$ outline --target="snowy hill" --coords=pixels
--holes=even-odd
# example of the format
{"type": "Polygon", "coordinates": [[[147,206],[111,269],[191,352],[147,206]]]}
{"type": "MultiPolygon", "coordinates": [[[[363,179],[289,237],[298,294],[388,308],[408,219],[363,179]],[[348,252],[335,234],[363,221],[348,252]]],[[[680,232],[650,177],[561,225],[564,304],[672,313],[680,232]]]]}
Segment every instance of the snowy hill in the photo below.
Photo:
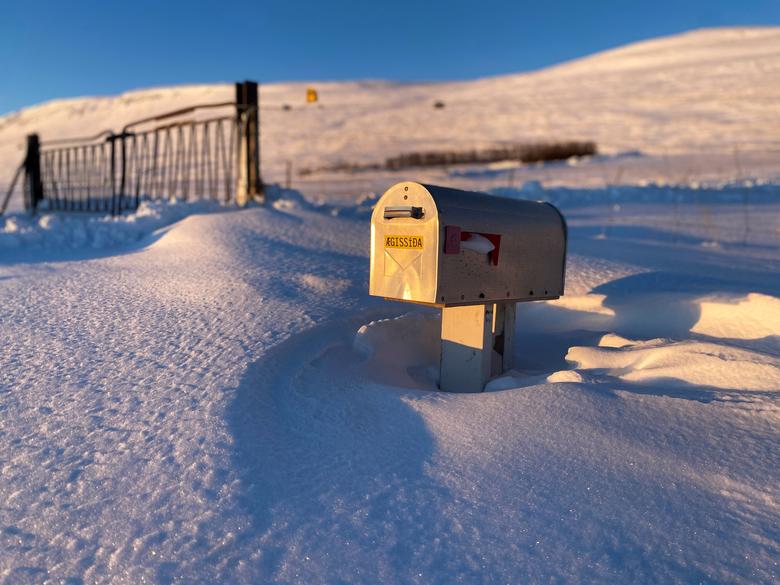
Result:
{"type": "MultiPolygon", "coordinates": [[[[605,155],[635,150],[660,159],[648,169],[620,173],[623,181],[653,180],[666,173],[665,181],[698,178],[720,168],[720,179],[735,179],[734,149],[740,151],[740,165],[761,178],[780,174],[780,138],[777,121],[777,105],[780,101],[780,28],[703,30],[631,45],[537,72],[463,82],[416,84],[381,82],[313,82],[320,94],[320,105],[305,105],[305,83],[270,84],[261,86],[263,171],[270,180],[282,181],[287,160],[297,169],[337,162],[376,162],[396,153],[426,149],[470,148],[504,143],[546,140],[594,140],[605,155]],[[721,157],[716,165],[696,157],[721,157]],[[445,101],[445,109],[433,109],[436,100],[445,101]],[[292,111],[282,111],[282,104],[293,105],[292,111]]],[[[24,135],[37,130],[44,140],[119,128],[129,121],[193,104],[232,99],[232,85],[143,89],[112,97],[58,100],[0,117],[0,184],[7,183],[14,166],[21,160],[24,135]]],[[[615,177],[615,169],[588,172],[603,183],[603,176],[615,177]]],[[[574,184],[582,184],[583,176],[576,176],[574,184]]]]}
{"type": "MultiPolygon", "coordinates": [[[[302,165],[341,160],[374,160],[401,150],[537,138],[592,138],[616,156],[522,169],[502,164],[425,171],[431,178],[512,198],[546,199],[560,207],[568,222],[567,288],[561,300],[518,305],[514,369],[488,383],[485,393],[456,395],[437,392],[439,315],[435,309],[368,297],[369,215],[374,199],[361,193],[388,186],[395,176],[384,172],[314,178],[303,184],[313,197],[271,186],[268,205],[237,209],[210,202],[144,202],[137,212],[116,218],[71,214],[9,214],[0,223],[0,582],[11,584],[411,583],[777,583],[780,579],[780,211],[771,121],[777,103],[780,29],[702,31],[638,44],[535,73],[452,84],[318,83],[323,107],[303,106],[304,83],[263,86],[266,175],[281,173],[288,157],[302,165]],[[735,157],[754,178],[732,183],[735,157]],[[683,185],[646,183],[663,176],[683,185]],[[434,98],[447,101],[443,111],[431,108],[434,98]],[[615,155],[638,147],[646,156],[615,155]]],[[[0,119],[0,159],[6,172],[19,160],[18,141],[36,128],[49,138],[84,133],[189,104],[231,98],[228,85],[136,91],[113,98],[79,98],[35,106],[0,119]]]]}

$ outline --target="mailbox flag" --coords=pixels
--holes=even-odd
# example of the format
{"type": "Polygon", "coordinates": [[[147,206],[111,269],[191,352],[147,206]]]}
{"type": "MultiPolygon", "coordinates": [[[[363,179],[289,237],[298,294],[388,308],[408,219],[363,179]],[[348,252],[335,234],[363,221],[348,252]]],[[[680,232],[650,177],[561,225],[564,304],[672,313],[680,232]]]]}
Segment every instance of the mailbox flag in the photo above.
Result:
{"type": "Polygon", "coordinates": [[[306,99],[307,103],[313,103],[318,101],[318,95],[317,91],[313,87],[309,87],[308,89],[307,87],[306,99]]]}

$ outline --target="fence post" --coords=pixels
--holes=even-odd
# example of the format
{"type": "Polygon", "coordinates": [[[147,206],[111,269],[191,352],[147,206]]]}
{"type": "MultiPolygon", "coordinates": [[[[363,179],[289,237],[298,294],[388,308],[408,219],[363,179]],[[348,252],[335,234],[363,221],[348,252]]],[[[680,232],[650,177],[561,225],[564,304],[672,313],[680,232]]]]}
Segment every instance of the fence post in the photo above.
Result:
{"type": "Polygon", "coordinates": [[[109,170],[110,174],[111,196],[111,215],[115,217],[118,213],[118,207],[117,203],[118,199],[118,193],[116,183],[116,137],[112,132],[107,139],[110,143],[110,165],[109,170]]]}
{"type": "Polygon", "coordinates": [[[236,113],[239,139],[238,158],[238,167],[236,191],[236,201],[241,207],[251,200],[255,200],[262,203],[266,200],[260,171],[260,152],[259,131],[260,121],[259,112],[258,83],[251,81],[236,83],[236,113]]]}
{"type": "Polygon", "coordinates": [[[40,143],[38,134],[31,134],[27,136],[27,151],[24,164],[25,174],[24,204],[27,211],[35,213],[39,202],[43,199],[43,186],[41,176],[40,153],[40,143]]]}
{"type": "Polygon", "coordinates": [[[123,210],[124,205],[126,182],[127,159],[126,154],[126,142],[128,133],[123,129],[119,137],[121,141],[120,162],[120,183],[118,201],[118,215],[123,210]]]}

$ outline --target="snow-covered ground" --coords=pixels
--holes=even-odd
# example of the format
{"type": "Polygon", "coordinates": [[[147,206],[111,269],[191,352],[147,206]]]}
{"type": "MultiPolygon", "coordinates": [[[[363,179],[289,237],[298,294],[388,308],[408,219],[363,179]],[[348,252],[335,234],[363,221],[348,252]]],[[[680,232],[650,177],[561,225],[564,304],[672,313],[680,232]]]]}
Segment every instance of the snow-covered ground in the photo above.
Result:
{"type": "MultiPolygon", "coordinates": [[[[486,140],[499,140],[532,119],[482,114],[478,104],[508,104],[524,91],[566,138],[596,138],[608,156],[604,159],[534,168],[499,166],[441,169],[423,177],[507,196],[551,200],[566,214],[570,235],[566,295],[558,301],[518,306],[516,369],[491,382],[484,394],[448,395],[436,391],[438,316],[434,310],[367,297],[370,198],[363,196],[395,178],[379,173],[307,185],[306,196],[273,187],[268,205],[239,210],[202,203],[156,203],[119,219],[49,214],[33,219],[15,213],[0,222],[0,577],[4,583],[418,583],[663,582],[773,583],[780,580],[780,190],[775,179],[780,160],[771,161],[770,103],[780,90],[767,73],[780,68],[780,32],[761,29],[708,31],[641,44],[531,75],[439,86],[332,84],[321,92],[366,110],[343,136],[337,107],[274,114],[309,116],[311,137],[279,134],[265,146],[270,175],[292,155],[316,162],[374,157],[424,145],[422,124],[438,114],[427,101],[446,89],[447,111],[472,112],[457,138],[484,126],[486,140]],[[646,170],[663,160],[701,160],[700,173],[663,181],[646,170]],[[578,96],[565,79],[587,75],[605,82],[583,86],[604,96],[601,118],[591,119],[593,94],[578,96]],[[765,157],[768,165],[730,176],[734,152],[725,129],[733,125],[743,163],[765,157]],[[703,102],[702,78],[733,98],[703,102]],[[666,98],[683,91],[677,106],[700,112],[671,111],[666,98]],[[636,138],[626,134],[628,117],[643,129],[636,138]],[[619,151],[638,148],[647,156],[617,156],[619,151]],[[383,129],[382,142],[370,138],[372,124],[383,129]],[[569,96],[549,105],[553,89],[569,96]],[[379,95],[388,102],[367,107],[379,95]]],[[[0,120],[0,168],[13,168],[11,143],[35,124],[73,134],[80,122],[117,127],[122,116],[135,117],[225,88],[184,88],[48,104],[0,120]]],[[[279,86],[280,103],[301,88],[279,86]]]]}

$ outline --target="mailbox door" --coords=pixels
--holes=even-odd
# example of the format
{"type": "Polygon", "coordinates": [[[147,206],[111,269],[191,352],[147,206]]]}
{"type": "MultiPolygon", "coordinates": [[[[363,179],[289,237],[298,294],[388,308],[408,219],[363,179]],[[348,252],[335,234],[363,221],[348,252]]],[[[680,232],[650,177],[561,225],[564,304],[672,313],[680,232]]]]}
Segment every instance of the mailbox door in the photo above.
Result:
{"type": "Polygon", "coordinates": [[[421,184],[406,182],[391,187],[379,200],[372,215],[371,236],[370,294],[394,299],[424,303],[434,303],[436,299],[437,275],[439,252],[439,230],[438,213],[433,198],[421,184]]]}

